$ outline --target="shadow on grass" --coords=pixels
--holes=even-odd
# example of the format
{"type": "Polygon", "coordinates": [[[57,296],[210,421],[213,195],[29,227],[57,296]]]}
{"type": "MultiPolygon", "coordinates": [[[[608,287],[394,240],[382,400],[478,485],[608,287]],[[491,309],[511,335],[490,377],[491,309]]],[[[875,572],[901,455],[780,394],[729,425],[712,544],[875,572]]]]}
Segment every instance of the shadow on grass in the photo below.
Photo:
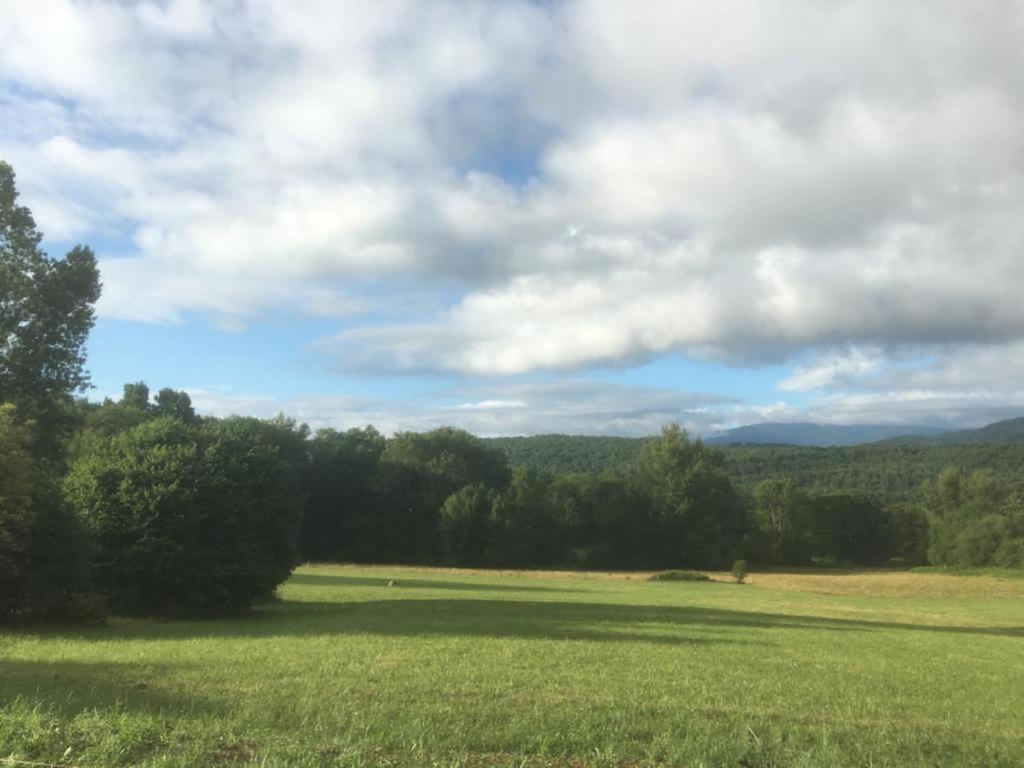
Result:
{"type": "Polygon", "coordinates": [[[764,636],[754,637],[737,633],[727,638],[705,633],[735,629],[806,630],[837,632],[905,631],[983,636],[1024,637],[1023,627],[984,627],[940,626],[791,615],[688,606],[643,606],[597,603],[468,599],[409,599],[397,598],[366,602],[315,602],[285,601],[260,608],[245,616],[227,620],[187,621],[122,620],[109,627],[72,633],[80,639],[98,641],[208,637],[250,638],[329,635],[374,635],[385,636],[521,638],[605,642],[640,642],[670,645],[766,642],[764,636]]]}
{"type": "MultiPolygon", "coordinates": [[[[413,578],[400,575],[397,579],[399,584],[398,589],[402,590],[419,589],[482,592],[496,591],[505,592],[579,592],[571,587],[561,588],[524,584],[520,585],[504,584],[488,584],[475,581],[467,582],[413,578]]],[[[370,577],[312,573],[294,573],[283,586],[310,586],[343,588],[360,587],[386,587],[390,576],[370,577]]]]}
{"type": "Polygon", "coordinates": [[[179,695],[160,689],[160,682],[170,676],[170,665],[137,664],[117,662],[35,661],[0,659],[0,706],[8,705],[20,697],[35,706],[41,704],[67,717],[92,709],[119,708],[158,715],[187,712],[216,715],[224,710],[210,701],[196,696],[194,692],[179,695]]]}

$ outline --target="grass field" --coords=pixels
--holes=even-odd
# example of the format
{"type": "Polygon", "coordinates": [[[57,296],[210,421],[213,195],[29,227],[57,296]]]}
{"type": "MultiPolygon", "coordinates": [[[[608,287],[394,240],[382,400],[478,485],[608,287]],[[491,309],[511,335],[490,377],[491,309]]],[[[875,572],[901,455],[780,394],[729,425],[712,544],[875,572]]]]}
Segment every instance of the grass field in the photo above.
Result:
{"type": "Polygon", "coordinates": [[[79,766],[334,765],[513,766],[652,765],[756,767],[783,766],[1024,766],[1024,580],[934,573],[753,574],[750,584],[654,582],[612,574],[526,574],[418,569],[306,566],[281,589],[281,601],[237,619],[211,622],[110,621],[110,626],[75,630],[21,630],[0,634],[0,758],[79,766]]]}

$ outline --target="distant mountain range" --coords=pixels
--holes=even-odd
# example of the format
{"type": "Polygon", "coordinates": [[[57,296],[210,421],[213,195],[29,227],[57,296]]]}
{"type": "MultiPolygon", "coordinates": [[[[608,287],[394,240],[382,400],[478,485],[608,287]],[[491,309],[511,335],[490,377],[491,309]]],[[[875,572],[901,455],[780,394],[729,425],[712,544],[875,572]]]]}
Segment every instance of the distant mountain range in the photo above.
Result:
{"type": "Polygon", "coordinates": [[[764,444],[825,447],[830,446],[850,446],[896,439],[900,440],[935,439],[943,435],[945,431],[940,428],[918,425],[837,425],[802,422],[769,422],[738,427],[707,437],[705,443],[711,445],[764,444]]]}
{"type": "MultiPolygon", "coordinates": [[[[744,426],[706,437],[704,442],[735,452],[749,448],[770,451],[777,447],[790,451],[859,446],[858,450],[882,452],[903,447],[925,447],[1024,444],[1024,417],[994,423],[978,429],[948,431],[932,426],[853,425],[831,425],[811,423],[767,423],[744,426]]],[[[486,438],[486,442],[504,452],[512,464],[546,471],[567,472],[597,472],[635,462],[646,438],[634,438],[599,436],[538,435],[527,437],[486,438]]]]}
{"type": "Polygon", "coordinates": [[[710,436],[704,440],[709,445],[783,445],[824,447],[833,446],[849,446],[879,443],[891,445],[952,445],[1024,443],[1024,417],[997,422],[977,429],[951,431],[931,426],[911,425],[835,425],[797,422],[789,423],[765,423],[743,426],[710,436]]]}

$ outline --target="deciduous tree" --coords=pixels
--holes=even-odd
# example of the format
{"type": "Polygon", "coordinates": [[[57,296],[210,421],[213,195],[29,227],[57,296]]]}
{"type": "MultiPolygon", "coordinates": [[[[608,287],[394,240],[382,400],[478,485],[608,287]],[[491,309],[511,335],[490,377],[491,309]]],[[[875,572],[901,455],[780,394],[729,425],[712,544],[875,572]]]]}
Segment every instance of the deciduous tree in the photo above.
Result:
{"type": "Polygon", "coordinates": [[[40,248],[42,237],[28,208],[18,205],[14,171],[9,164],[0,160],[0,402],[16,403],[20,420],[34,423],[33,451],[54,458],[59,452],[59,438],[68,428],[67,412],[71,394],[84,388],[89,381],[84,366],[84,343],[94,321],[94,305],[100,295],[100,282],[94,254],[87,246],[76,246],[62,259],[51,259],[40,248]]]}

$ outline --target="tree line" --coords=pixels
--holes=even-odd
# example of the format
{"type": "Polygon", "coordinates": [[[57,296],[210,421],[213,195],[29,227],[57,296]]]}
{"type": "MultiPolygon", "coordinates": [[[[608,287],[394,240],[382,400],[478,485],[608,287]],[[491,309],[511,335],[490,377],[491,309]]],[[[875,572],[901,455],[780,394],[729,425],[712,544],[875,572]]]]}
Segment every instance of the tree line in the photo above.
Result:
{"type": "MultiPolygon", "coordinates": [[[[85,470],[96,474],[98,457],[111,462],[110,445],[136,435],[147,422],[201,424],[206,431],[231,424],[257,446],[259,433],[277,452],[289,479],[278,495],[298,506],[298,556],[305,560],[411,563],[508,567],[632,568],[724,568],[740,557],[761,566],[831,564],[877,565],[895,561],[910,564],[1017,565],[1024,531],[1024,496],[1014,486],[1001,483],[991,471],[947,468],[923,485],[914,501],[888,504],[871,495],[853,492],[812,493],[785,475],[766,478],[747,491],[731,477],[724,451],[691,439],[677,424],[666,425],[659,437],[645,440],[635,462],[603,473],[553,473],[511,466],[505,454],[491,443],[456,428],[443,428],[424,433],[402,432],[388,438],[373,428],[310,431],[282,417],[272,421],[199,419],[191,411],[187,394],[163,389],[151,404],[144,383],[127,385],[120,403],[83,404],[72,479],[85,470]]],[[[131,451],[121,450],[116,460],[125,461],[131,451]]]]}

